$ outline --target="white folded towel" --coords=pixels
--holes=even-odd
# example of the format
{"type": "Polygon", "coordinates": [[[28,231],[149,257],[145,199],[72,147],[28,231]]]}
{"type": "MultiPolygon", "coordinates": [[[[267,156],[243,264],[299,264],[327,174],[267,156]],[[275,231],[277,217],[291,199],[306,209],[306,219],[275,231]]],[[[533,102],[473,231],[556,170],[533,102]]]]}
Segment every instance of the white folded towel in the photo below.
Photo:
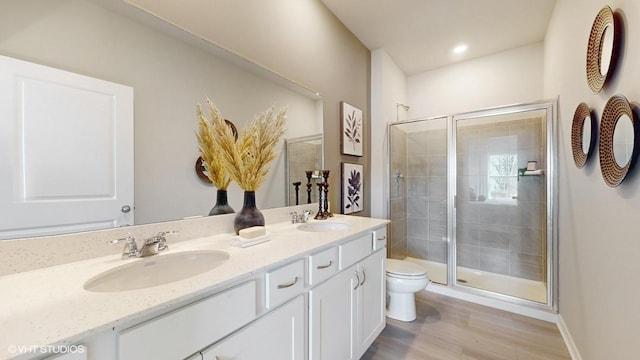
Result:
{"type": "Polygon", "coordinates": [[[524,172],[524,175],[542,175],[544,174],[544,170],[542,169],[539,169],[535,170],[529,170],[524,172]]]}
{"type": "Polygon", "coordinates": [[[243,238],[239,236],[233,236],[230,245],[235,246],[243,248],[251,246],[271,240],[270,239],[268,232],[267,234],[255,238],[247,239],[243,238]]]}

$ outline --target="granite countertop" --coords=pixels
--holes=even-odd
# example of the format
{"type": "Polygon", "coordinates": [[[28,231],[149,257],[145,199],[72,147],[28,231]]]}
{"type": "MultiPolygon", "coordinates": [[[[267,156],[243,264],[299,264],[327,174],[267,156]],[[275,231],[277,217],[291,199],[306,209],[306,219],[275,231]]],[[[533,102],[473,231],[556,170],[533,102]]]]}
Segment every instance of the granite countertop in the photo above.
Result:
{"type": "Polygon", "coordinates": [[[111,328],[130,324],[175,309],[266,269],[277,266],[338,243],[342,240],[362,234],[374,228],[387,224],[389,220],[336,215],[335,220],[350,222],[349,230],[326,232],[303,232],[295,229],[296,225],[285,222],[265,225],[272,241],[245,248],[230,246],[233,234],[228,233],[202,237],[173,244],[169,241],[169,250],[156,256],[194,250],[217,250],[227,252],[230,256],[228,261],[211,270],[193,277],[171,283],[143,289],[110,293],[87,292],[82,286],[86,281],[105,271],[140,259],[121,260],[120,255],[111,255],[55,266],[0,277],[0,330],[0,360],[20,356],[14,346],[68,345],[80,343],[84,338],[111,328]]]}

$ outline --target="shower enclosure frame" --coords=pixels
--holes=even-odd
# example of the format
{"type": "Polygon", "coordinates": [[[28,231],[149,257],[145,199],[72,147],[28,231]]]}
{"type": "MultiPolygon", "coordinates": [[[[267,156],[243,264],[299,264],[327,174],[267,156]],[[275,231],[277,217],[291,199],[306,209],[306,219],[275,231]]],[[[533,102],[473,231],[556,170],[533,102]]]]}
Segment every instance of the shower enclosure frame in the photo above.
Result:
{"type": "Polygon", "coordinates": [[[387,214],[390,219],[391,207],[390,193],[391,165],[391,127],[399,125],[446,119],[447,123],[447,251],[447,285],[434,284],[428,285],[451,289],[466,294],[474,295],[515,305],[556,314],[558,313],[558,278],[557,198],[557,99],[502,106],[444,116],[438,116],[393,122],[387,123],[387,152],[385,188],[387,203],[387,214]],[[459,284],[457,280],[456,223],[457,152],[456,147],[457,121],[461,121],[499,115],[506,115],[535,110],[546,110],[545,132],[546,138],[546,167],[545,171],[546,197],[546,303],[544,303],[459,284]]]}

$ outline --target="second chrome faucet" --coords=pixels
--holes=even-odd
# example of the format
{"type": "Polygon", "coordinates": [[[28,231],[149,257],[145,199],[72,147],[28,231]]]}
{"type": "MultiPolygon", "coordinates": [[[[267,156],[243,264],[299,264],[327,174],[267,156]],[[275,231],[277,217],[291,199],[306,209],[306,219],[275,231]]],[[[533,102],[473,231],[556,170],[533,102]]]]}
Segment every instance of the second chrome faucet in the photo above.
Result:
{"type": "Polygon", "coordinates": [[[313,213],[313,211],[309,210],[304,210],[302,214],[299,214],[295,211],[290,213],[291,217],[291,222],[292,224],[301,223],[305,223],[309,221],[310,217],[313,213]]]}

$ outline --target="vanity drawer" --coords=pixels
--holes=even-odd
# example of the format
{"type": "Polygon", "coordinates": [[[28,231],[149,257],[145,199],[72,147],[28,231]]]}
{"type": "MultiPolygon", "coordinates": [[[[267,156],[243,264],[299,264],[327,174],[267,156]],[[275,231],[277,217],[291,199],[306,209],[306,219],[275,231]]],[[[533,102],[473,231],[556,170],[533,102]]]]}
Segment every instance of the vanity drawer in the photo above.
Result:
{"type": "Polygon", "coordinates": [[[316,285],[327,279],[337,272],[338,264],[338,253],[337,248],[333,247],[326,250],[309,256],[309,285],[316,285]]]}
{"type": "Polygon", "coordinates": [[[135,359],[182,359],[193,354],[206,346],[222,338],[255,319],[257,310],[256,301],[256,281],[251,281],[160,317],[146,322],[121,332],[118,337],[118,359],[124,360],[135,359]]]}
{"type": "Polygon", "coordinates": [[[304,268],[304,260],[302,259],[288,265],[266,273],[266,301],[265,305],[267,309],[272,309],[303,292],[305,275],[304,268]]]}
{"type": "Polygon", "coordinates": [[[339,246],[339,256],[340,270],[343,270],[354,264],[372,253],[372,241],[371,234],[367,234],[339,246]]]}
{"type": "Polygon", "coordinates": [[[387,245],[387,230],[386,226],[381,228],[375,229],[372,233],[373,246],[373,250],[376,251],[383,248],[387,245]]]}

